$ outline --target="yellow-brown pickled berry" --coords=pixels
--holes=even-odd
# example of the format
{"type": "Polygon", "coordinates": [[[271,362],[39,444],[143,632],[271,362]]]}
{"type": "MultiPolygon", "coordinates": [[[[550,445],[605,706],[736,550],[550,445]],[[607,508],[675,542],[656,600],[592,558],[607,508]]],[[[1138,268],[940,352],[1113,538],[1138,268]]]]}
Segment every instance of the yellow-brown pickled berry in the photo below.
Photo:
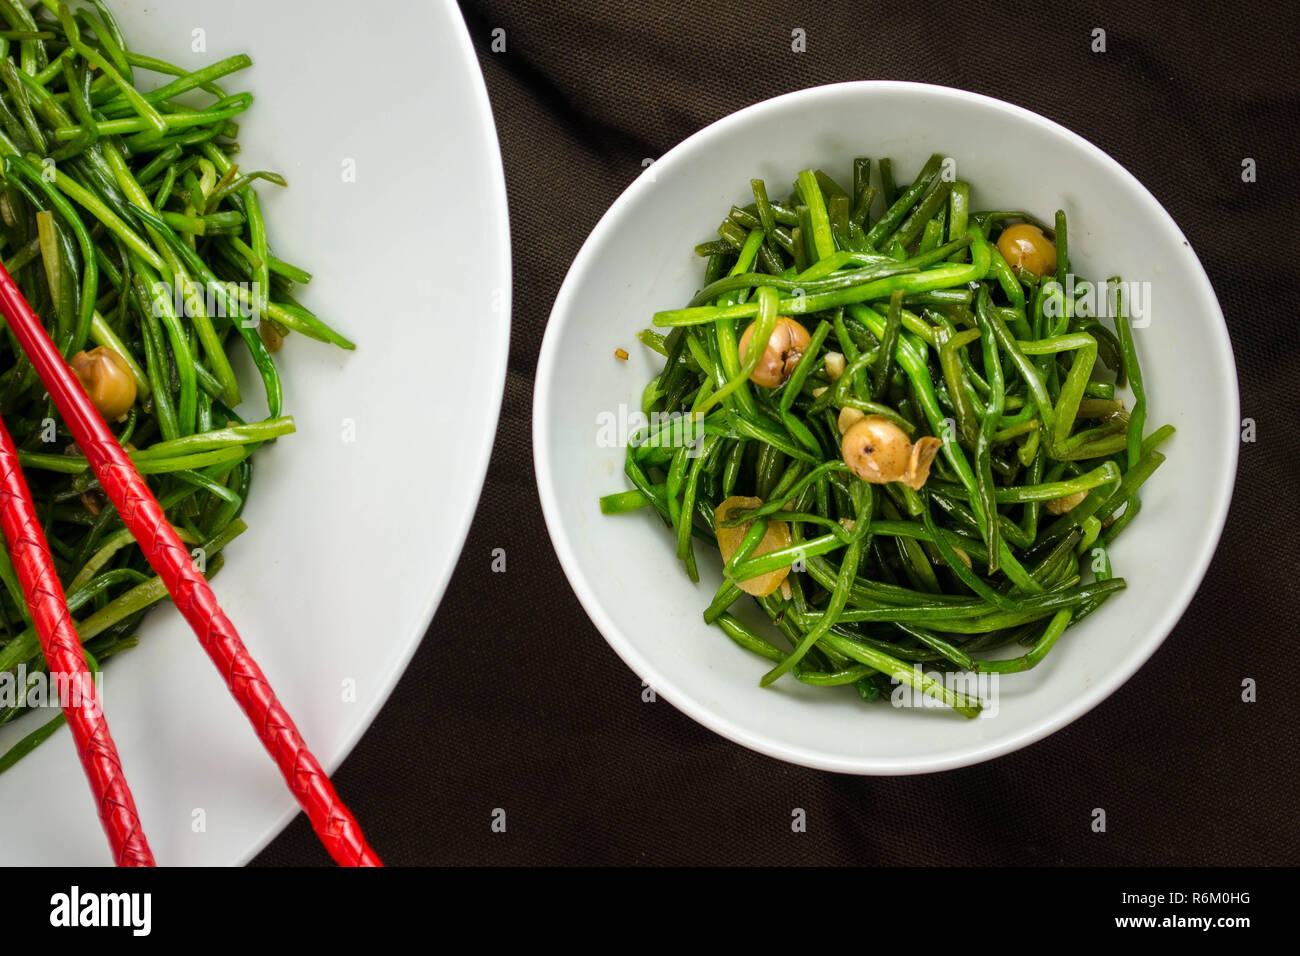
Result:
{"type": "MultiPolygon", "coordinates": [[[[750,377],[755,384],[772,390],[785,382],[798,364],[810,342],[810,335],[801,324],[785,316],[779,316],[764,351],[750,377]]],[[[741,365],[745,364],[749,345],[752,340],[755,324],[751,323],[742,336],[738,348],[741,365]]]]}
{"type": "Polygon", "coordinates": [[[1013,270],[1024,269],[1039,276],[1044,276],[1055,271],[1057,263],[1057,252],[1054,243],[1035,225],[1028,223],[1018,223],[1006,227],[999,236],[996,248],[1013,270]]]}
{"type": "Polygon", "coordinates": [[[928,479],[930,467],[942,443],[938,438],[926,436],[913,443],[899,426],[883,416],[869,415],[855,421],[843,434],[841,449],[843,460],[857,477],[874,484],[883,484],[899,481],[918,491],[928,479]]]}
{"type": "Polygon", "coordinates": [[[117,351],[107,347],[98,347],[89,352],[79,352],[70,360],[69,365],[87,393],[92,402],[106,420],[122,420],[135,403],[137,392],[136,384],[129,365],[117,351]]]}

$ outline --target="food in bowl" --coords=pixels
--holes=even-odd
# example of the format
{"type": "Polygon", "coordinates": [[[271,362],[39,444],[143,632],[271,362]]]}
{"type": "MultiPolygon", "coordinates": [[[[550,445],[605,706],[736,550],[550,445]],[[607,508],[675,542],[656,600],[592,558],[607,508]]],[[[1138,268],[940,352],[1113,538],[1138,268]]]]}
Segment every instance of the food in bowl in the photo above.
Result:
{"type": "Polygon", "coordinates": [[[1008,674],[1033,668],[1069,628],[1091,614],[1126,583],[1112,572],[1108,547],[1139,515],[1141,487],[1165,459],[1157,448],[1174,433],[1170,425],[1146,433],[1146,396],[1120,278],[1093,284],[1071,275],[1065,212],[1048,224],[1023,211],[976,211],[974,186],[950,175],[952,165],[936,153],[905,188],[896,186],[892,162],[855,159],[849,190],[820,170],[800,171],[789,198],[773,201],[763,180],[752,180],[753,204],[731,208],[714,239],[695,247],[705,262],[702,287],[684,307],[658,312],[640,340],[666,360],[644,391],[641,410],[651,422],[627,447],[624,470],[634,488],[600,499],[606,515],[653,509],[675,534],[677,555],[691,580],[699,580],[695,542],[720,551],[725,575],[703,617],[738,645],[773,662],[763,686],[786,676],[819,687],[852,685],[865,702],[888,697],[900,686],[934,697],[968,718],[980,713],[980,699],[932,676],[936,670],[1008,674]],[[759,633],[732,610],[747,595],[763,610],[775,633],[759,633]]]}

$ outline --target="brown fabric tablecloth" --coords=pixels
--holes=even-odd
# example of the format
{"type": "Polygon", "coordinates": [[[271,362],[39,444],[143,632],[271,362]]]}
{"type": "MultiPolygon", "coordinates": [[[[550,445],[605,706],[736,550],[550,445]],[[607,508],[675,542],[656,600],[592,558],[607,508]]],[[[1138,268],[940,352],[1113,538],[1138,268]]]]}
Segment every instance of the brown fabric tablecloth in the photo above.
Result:
{"type": "MultiPolygon", "coordinates": [[[[1025,5],[820,3],[574,2],[468,0],[462,4],[487,81],[504,151],[514,242],[514,324],[504,408],[485,491],[458,569],[421,649],[380,717],[335,777],[339,788],[389,864],[1300,864],[1296,787],[1300,763],[1293,650],[1299,637],[1300,491],[1297,192],[1300,119],[1300,14],[1294,5],[1025,5]],[[1243,445],[1236,493],[1222,544],[1200,592],[1173,634],[1140,673],[1090,714],[1040,743],[979,766],[917,778],[854,778],[790,766],[742,749],[698,726],[665,702],[643,703],[640,680],[611,651],[582,611],[558,565],[539,511],[530,447],[530,407],[536,358],[554,296],[588,231],[643,166],[704,125],[763,98],[820,83],[869,78],[907,79],[960,87],[1005,99],[1054,119],[1101,146],[1147,185],[1183,228],[1211,277],[1227,317],[1241,375],[1242,415],[1256,419],[1258,441],[1243,445]],[[492,549],[507,549],[508,573],[490,573],[492,549]],[[807,833],[790,832],[793,807],[808,811],[807,833]],[[1107,809],[1107,833],[1089,828],[1094,807],[1107,809]],[[1258,701],[1241,701],[1242,679],[1258,681],[1258,701]],[[792,29],[806,30],[807,52],[791,53],[792,29]],[[1242,160],[1257,161],[1257,182],[1242,183],[1242,160]],[[1106,52],[1091,52],[1094,27],[1106,30],[1106,52]],[[491,829],[495,809],[506,810],[506,833],[491,829]],[[490,49],[495,28],[505,30],[506,51],[490,49]]],[[[263,864],[327,863],[301,815],[256,861],[263,864]]]]}

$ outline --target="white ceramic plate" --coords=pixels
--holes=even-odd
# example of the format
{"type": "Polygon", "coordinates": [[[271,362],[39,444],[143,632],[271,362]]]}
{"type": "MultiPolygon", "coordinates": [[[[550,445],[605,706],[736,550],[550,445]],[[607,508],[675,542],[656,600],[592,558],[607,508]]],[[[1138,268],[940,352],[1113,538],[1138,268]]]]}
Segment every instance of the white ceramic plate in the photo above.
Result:
{"type": "MultiPolygon", "coordinates": [[[[214,589],[318,757],[332,771],[366,729],[411,657],[433,614],[463,544],[487,466],[501,400],[509,334],[509,236],[503,174],[488,100],[465,26],[452,2],[403,0],[379,8],[338,0],[167,0],[112,0],[132,48],[193,67],[247,51],[256,66],[228,84],[258,95],[240,130],[246,167],[280,170],[291,188],[260,187],[277,252],[315,271],[304,300],[360,344],[351,355],[293,336],[281,354],[287,412],[294,414],[300,431],[259,455],[246,535],[232,545],[214,589]],[[343,181],[348,162],[355,162],[355,182],[343,181]],[[191,52],[200,35],[208,52],[191,52]]],[[[247,861],[293,817],[297,805],[196,641],[169,605],[146,620],[139,648],[108,664],[104,684],[105,707],[156,856],[161,864],[231,864],[247,861]]],[[[66,728],[0,780],[0,862],[14,864],[108,864],[110,855],[66,728]]],[[[0,749],[38,725],[29,718],[0,733],[0,749]]]]}
{"type": "Polygon", "coordinates": [[[1033,113],[975,94],[918,84],[867,82],[815,88],[770,100],[736,113],[694,135],[652,165],[613,205],[582,248],[557,298],[539,361],[533,414],[536,469],[545,519],[568,578],[593,621],[628,665],[685,713],[728,738],[780,759],[835,771],[882,774],[926,772],[965,765],[1009,752],[1053,732],[1086,712],[1133,675],[1175,625],[1203,577],[1223,526],[1235,474],[1239,421],[1235,366],[1219,305],[1198,260],[1176,225],[1146,189],[1112,159],[1075,134],[1033,113]],[[831,693],[786,678],[766,691],[757,684],[770,664],[738,648],[700,618],[720,580],[719,562],[704,555],[698,587],[684,577],[670,532],[651,513],[603,517],[597,497],[630,487],[622,474],[623,450],[598,444],[598,415],[639,408],[642,388],[663,364],[634,338],[657,309],[681,307],[699,286],[703,267],[692,246],[710,236],[730,205],[749,203],[748,179],[764,177],[774,195],[784,195],[799,169],[819,166],[845,182],[854,156],[892,157],[903,182],[935,151],[956,159],[958,177],[973,184],[973,209],[1025,209],[1049,221],[1058,207],[1069,213],[1070,255],[1077,275],[1100,281],[1113,274],[1151,283],[1150,325],[1135,332],[1149,397],[1151,427],[1171,422],[1180,432],[1164,449],[1169,459],[1143,491],[1143,512],[1112,550],[1114,569],[1130,586],[1066,635],[1038,669],[999,680],[996,715],[969,721],[947,711],[864,706],[850,687],[831,693]],[[616,346],[633,353],[629,363],[612,358],[616,346]]]}

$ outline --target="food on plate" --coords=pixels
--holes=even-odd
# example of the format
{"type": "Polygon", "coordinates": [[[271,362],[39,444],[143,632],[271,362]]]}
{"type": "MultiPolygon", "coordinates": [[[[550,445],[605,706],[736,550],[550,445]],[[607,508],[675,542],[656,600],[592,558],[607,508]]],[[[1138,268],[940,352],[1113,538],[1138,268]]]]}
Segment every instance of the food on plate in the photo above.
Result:
{"type": "MultiPolygon", "coordinates": [[[[0,256],[118,441],[126,448],[202,572],[211,577],[221,568],[223,548],[245,529],[240,517],[252,488],[257,449],[295,431],[284,402],[274,354],[291,332],[348,350],[355,346],[297,300],[311,274],[274,254],[257,183],[286,186],[281,176],[242,164],[236,119],[252,105],[251,93],[230,93],[220,84],[252,64],[241,54],[192,71],[133,50],[103,0],[77,5],[49,1],[29,9],[24,3],[0,3],[6,26],[0,44],[0,256]],[[260,394],[249,404],[234,369],[245,362],[255,372],[260,394]]],[[[25,354],[8,334],[0,343],[0,406],[14,441],[92,668],[134,645],[140,621],[167,593],[99,486],[25,354]]],[[[0,551],[0,675],[34,674],[46,666],[9,556],[0,551]]],[[[0,756],[1,773],[61,725],[61,714],[0,756]]],[[[23,688],[0,708],[0,726],[30,709],[23,688]]]]}

